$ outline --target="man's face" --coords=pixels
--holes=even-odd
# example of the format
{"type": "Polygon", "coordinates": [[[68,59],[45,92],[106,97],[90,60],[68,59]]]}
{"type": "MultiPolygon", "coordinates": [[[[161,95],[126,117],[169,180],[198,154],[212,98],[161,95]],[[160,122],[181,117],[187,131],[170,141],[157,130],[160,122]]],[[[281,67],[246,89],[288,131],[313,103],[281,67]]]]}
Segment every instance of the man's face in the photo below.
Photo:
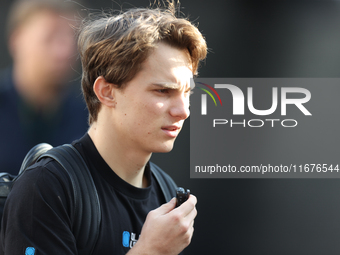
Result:
{"type": "Polygon", "coordinates": [[[146,61],[142,64],[142,69],[131,81],[127,83],[125,88],[116,91],[115,96],[116,104],[114,112],[114,124],[119,136],[124,140],[124,145],[147,153],[158,152],[168,152],[173,148],[173,144],[182,127],[184,121],[189,115],[190,78],[193,78],[190,62],[187,51],[171,47],[163,43],[159,43],[157,48],[152,52],[146,61]]]}

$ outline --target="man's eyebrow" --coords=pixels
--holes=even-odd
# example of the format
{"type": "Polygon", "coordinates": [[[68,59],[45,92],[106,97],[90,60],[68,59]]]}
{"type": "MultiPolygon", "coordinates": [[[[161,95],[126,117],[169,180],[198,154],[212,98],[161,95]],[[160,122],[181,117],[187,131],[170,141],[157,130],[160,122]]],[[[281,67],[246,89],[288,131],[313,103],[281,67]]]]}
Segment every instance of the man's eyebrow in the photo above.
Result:
{"type": "Polygon", "coordinates": [[[156,83],[151,83],[154,85],[167,89],[181,89],[181,86],[180,85],[176,83],[166,82],[158,82],[156,83]]]}

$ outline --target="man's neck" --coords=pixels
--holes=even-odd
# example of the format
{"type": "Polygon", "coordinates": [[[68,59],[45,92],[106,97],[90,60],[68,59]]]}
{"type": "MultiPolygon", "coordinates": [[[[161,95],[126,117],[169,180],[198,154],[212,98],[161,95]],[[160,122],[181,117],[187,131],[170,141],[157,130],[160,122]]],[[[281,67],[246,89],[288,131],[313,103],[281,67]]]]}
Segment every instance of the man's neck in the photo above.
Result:
{"type": "Polygon", "coordinates": [[[144,175],[145,166],[151,156],[151,153],[141,152],[133,148],[128,147],[124,141],[111,130],[106,130],[111,128],[109,125],[98,125],[98,123],[94,123],[89,129],[88,133],[96,147],[99,153],[112,170],[121,178],[125,181],[134,186],[139,188],[143,188],[148,186],[147,180],[144,175]]]}

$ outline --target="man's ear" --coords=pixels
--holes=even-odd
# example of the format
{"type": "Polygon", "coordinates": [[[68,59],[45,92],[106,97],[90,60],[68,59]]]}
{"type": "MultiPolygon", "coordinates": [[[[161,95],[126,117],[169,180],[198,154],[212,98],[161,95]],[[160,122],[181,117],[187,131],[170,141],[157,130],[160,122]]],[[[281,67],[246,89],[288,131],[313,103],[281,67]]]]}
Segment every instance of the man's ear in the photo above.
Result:
{"type": "Polygon", "coordinates": [[[115,92],[117,88],[111,83],[107,82],[103,76],[99,76],[95,81],[93,87],[94,92],[101,103],[109,107],[114,107],[116,103],[115,100],[115,92]]]}

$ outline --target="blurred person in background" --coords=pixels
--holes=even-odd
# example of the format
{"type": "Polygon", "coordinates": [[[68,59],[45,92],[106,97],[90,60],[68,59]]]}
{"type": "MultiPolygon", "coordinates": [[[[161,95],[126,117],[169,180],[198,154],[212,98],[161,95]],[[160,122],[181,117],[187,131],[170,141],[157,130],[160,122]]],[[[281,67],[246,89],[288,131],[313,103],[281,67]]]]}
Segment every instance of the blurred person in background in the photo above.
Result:
{"type": "Polygon", "coordinates": [[[83,134],[87,128],[87,110],[79,89],[79,81],[75,83],[71,75],[76,73],[72,68],[76,58],[76,46],[74,30],[71,24],[75,25],[73,13],[75,9],[71,4],[61,0],[19,0],[14,3],[8,17],[8,47],[13,60],[13,66],[0,73],[0,158],[1,172],[18,173],[22,161],[29,149],[38,143],[47,142],[54,146],[74,140],[83,134]]]}

